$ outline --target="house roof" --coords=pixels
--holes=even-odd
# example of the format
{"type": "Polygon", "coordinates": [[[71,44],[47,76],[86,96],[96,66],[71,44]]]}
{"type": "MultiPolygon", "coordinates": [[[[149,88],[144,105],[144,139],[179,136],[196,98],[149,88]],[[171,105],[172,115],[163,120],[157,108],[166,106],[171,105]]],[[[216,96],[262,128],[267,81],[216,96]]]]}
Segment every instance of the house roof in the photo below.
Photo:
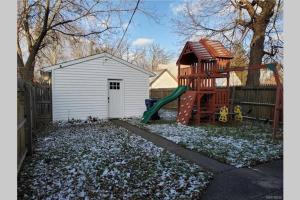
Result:
{"type": "Polygon", "coordinates": [[[168,73],[177,83],[177,79],[170,73],[168,69],[164,69],[162,70],[154,71],[153,73],[157,75],[155,76],[150,78],[150,86],[157,80],[159,79],[164,72],[168,73]]]}
{"type": "Polygon", "coordinates": [[[197,58],[199,60],[212,60],[218,58],[233,58],[231,52],[226,49],[221,42],[215,40],[201,39],[198,41],[193,41],[195,42],[190,41],[186,42],[186,43],[177,61],[177,64],[182,63],[180,64],[185,64],[185,62],[189,62],[186,60],[192,60],[197,58]],[[193,55],[195,56],[190,56],[193,55]]]}
{"type": "Polygon", "coordinates": [[[135,65],[131,63],[113,55],[106,52],[102,52],[104,53],[101,53],[85,57],[71,60],[59,63],[54,65],[48,66],[41,68],[41,71],[49,72],[49,71],[67,67],[80,63],[96,59],[106,57],[112,59],[125,65],[132,68],[142,72],[149,75],[150,77],[155,76],[155,74],[149,71],[135,65]]]}

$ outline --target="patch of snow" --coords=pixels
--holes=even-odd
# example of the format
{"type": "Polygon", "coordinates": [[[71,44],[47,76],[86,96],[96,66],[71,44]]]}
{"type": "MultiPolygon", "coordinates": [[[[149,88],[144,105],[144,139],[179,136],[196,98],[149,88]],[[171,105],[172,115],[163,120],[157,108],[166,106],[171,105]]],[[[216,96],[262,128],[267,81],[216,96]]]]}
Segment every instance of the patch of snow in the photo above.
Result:
{"type": "Polygon", "coordinates": [[[176,110],[172,110],[160,109],[158,113],[161,118],[161,119],[170,121],[173,120],[175,121],[177,116],[177,112],[176,110]]]}
{"type": "Polygon", "coordinates": [[[139,136],[128,134],[127,130],[116,127],[109,122],[100,121],[96,123],[84,123],[77,122],[72,124],[66,123],[62,123],[53,130],[47,130],[47,133],[38,135],[35,142],[35,146],[38,151],[34,151],[32,157],[25,159],[23,166],[18,175],[18,198],[23,199],[74,199],[78,198],[91,199],[105,199],[109,198],[116,199],[142,199],[146,196],[155,196],[159,199],[184,199],[199,198],[202,192],[207,186],[212,174],[205,171],[196,165],[188,163],[180,158],[149,142],[139,136]],[[176,189],[183,188],[179,191],[176,189]]]}
{"type": "Polygon", "coordinates": [[[159,134],[169,140],[170,140],[187,148],[198,151],[218,160],[225,162],[238,168],[243,167],[249,167],[258,163],[266,162],[270,160],[281,158],[283,155],[283,142],[281,141],[273,142],[271,136],[271,131],[266,126],[249,124],[246,122],[240,127],[196,127],[183,125],[179,123],[157,124],[142,124],[139,120],[135,119],[126,121],[130,123],[145,128],[154,133],[159,134]]]}

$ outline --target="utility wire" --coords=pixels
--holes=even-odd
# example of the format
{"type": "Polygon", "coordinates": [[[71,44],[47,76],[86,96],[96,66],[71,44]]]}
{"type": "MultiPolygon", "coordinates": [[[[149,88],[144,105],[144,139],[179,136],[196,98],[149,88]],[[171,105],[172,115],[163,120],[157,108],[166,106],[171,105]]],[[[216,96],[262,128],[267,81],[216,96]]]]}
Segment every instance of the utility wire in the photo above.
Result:
{"type": "Polygon", "coordinates": [[[120,49],[119,48],[122,42],[127,31],[129,26],[131,23],[133,17],[137,9],[140,2],[140,0],[138,0],[133,12],[130,19],[128,23],[121,39],[116,49],[120,49]]]}

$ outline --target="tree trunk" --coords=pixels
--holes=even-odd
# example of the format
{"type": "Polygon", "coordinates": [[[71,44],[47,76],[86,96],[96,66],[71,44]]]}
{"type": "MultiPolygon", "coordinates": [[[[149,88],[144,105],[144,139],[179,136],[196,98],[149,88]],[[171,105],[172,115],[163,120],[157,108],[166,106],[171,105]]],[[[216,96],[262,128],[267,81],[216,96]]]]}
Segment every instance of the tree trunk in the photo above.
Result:
{"type": "MultiPolygon", "coordinates": [[[[250,46],[250,57],[249,64],[250,66],[262,64],[262,59],[264,55],[264,46],[265,36],[266,30],[272,16],[273,16],[274,12],[274,8],[276,4],[276,0],[267,0],[263,1],[258,1],[258,2],[262,8],[261,14],[260,15],[253,18],[254,23],[252,25],[253,35],[250,46]]],[[[260,83],[260,70],[249,70],[246,85],[249,86],[258,86],[260,83]]]]}
{"type": "Polygon", "coordinates": [[[31,68],[26,68],[25,71],[24,75],[24,79],[28,81],[33,82],[34,78],[34,67],[29,67],[31,68]]]}
{"type": "Polygon", "coordinates": [[[19,67],[18,65],[18,68],[20,75],[24,80],[32,82],[34,78],[34,67],[29,68],[27,67],[19,67]]]}
{"type": "MultiPolygon", "coordinates": [[[[265,37],[264,32],[265,34],[265,28],[253,32],[255,33],[253,35],[253,37],[251,43],[250,54],[250,58],[249,62],[250,68],[251,69],[251,66],[255,65],[260,64],[262,63],[262,59],[264,55],[264,43],[265,37]]],[[[260,82],[260,70],[253,70],[249,70],[248,73],[246,85],[249,86],[259,86],[260,82]]]]}

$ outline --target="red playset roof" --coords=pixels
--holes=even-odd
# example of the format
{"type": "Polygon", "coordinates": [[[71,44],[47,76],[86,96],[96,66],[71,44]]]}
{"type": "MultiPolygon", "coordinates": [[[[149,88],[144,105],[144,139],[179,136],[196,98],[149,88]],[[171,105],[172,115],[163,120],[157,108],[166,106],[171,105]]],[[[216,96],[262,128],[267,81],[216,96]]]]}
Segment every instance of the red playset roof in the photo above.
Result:
{"type": "Polygon", "coordinates": [[[226,58],[230,59],[233,58],[231,52],[226,49],[221,42],[215,40],[201,39],[199,40],[201,41],[195,42],[188,41],[185,45],[177,61],[177,64],[188,64],[189,60],[193,60],[195,57],[199,60],[197,61],[204,60],[213,60],[217,58],[226,58]],[[189,54],[193,53],[194,57],[189,54]]]}
{"type": "Polygon", "coordinates": [[[229,59],[233,58],[233,57],[230,51],[229,51],[224,47],[222,43],[216,40],[201,39],[199,42],[203,44],[207,49],[213,57],[218,58],[229,58],[229,59]]]}
{"type": "Polygon", "coordinates": [[[196,55],[198,58],[199,59],[207,60],[210,59],[214,59],[214,56],[213,58],[207,48],[205,48],[205,47],[202,43],[198,42],[188,42],[191,47],[192,47],[193,51],[196,55]]]}

